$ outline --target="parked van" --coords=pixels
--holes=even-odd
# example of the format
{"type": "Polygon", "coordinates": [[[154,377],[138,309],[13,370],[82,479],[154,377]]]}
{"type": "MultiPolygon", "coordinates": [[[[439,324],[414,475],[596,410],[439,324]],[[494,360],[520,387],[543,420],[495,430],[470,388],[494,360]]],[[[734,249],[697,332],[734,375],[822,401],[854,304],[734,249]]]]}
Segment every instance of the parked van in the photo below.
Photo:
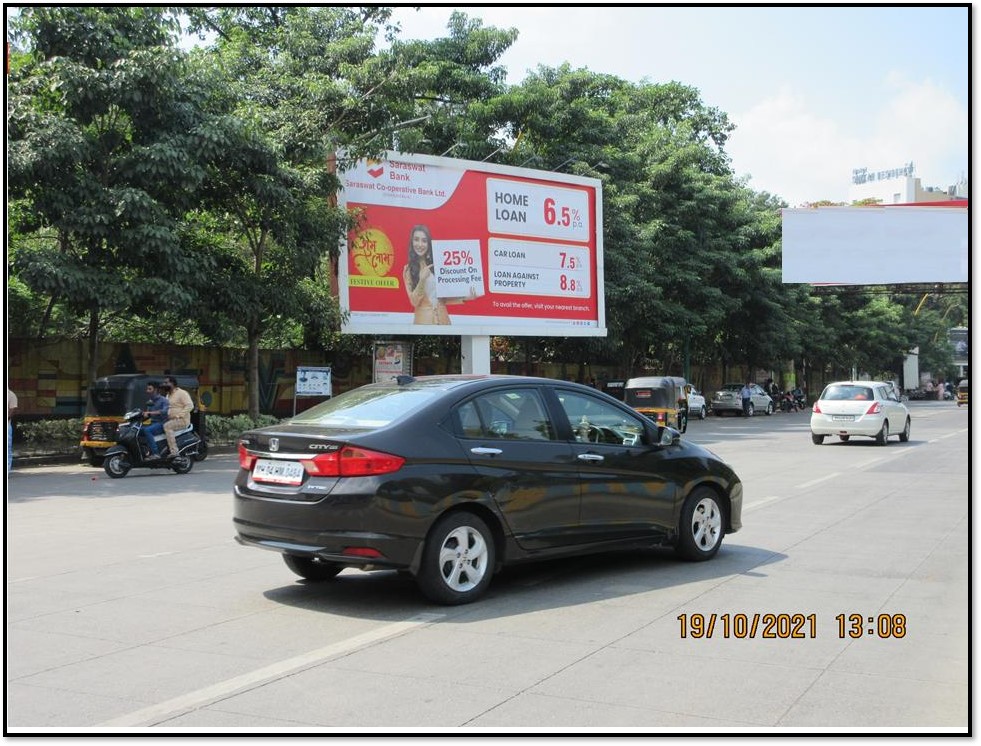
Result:
{"type": "Polygon", "coordinates": [[[688,413],[688,405],[686,389],[687,383],[684,378],[664,376],[642,377],[628,379],[624,388],[624,400],[626,404],[658,423],[674,428],[683,433],[687,431],[688,413]]]}
{"type": "MultiPolygon", "coordinates": [[[[89,386],[81,442],[83,458],[94,466],[101,466],[106,450],[116,444],[117,429],[124,420],[124,413],[136,409],[145,410],[147,401],[146,384],[163,382],[165,375],[127,374],[117,374],[97,379],[89,386]]],[[[203,411],[198,402],[199,381],[195,375],[174,375],[180,387],[188,391],[196,405],[191,414],[191,423],[202,441],[197,460],[203,460],[207,453],[206,431],[203,411]]]]}

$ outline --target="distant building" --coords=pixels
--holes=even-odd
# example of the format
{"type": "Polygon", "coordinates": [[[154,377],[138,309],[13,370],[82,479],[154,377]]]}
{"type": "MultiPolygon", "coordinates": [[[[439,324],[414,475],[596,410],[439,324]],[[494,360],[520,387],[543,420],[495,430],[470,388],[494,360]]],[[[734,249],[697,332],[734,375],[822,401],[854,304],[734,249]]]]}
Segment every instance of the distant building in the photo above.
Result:
{"type": "Polygon", "coordinates": [[[849,193],[849,200],[853,202],[870,199],[879,200],[881,204],[901,204],[963,200],[969,198],[967,178],[963,176],[956,184],[949,186],[945,189],[936,187],[922,187],[920,178],[914,176],[914,166],[911,162],[901,167],[879,171],[872,171],[866,168],[853,169],[852,182],[849,193]]]}

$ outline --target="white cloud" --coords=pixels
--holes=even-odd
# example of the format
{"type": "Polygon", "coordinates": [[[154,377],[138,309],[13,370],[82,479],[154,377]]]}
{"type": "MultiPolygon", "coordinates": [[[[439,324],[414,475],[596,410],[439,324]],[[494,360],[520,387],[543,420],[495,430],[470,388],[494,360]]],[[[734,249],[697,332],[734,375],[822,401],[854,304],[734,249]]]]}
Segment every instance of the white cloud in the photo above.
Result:
{"type": "Polygon", "coordinates": [[[876,144],[880,153],[895,160],[896,154],[907,153],[896,163],[913,161],[923,185],[945,187],[953,183],[967,167],[968,135],[968,112],[949,92],[938,87],[933,81],[909,82],[892,76],[889,82],[896,82],[896,92],[879,113],[876,130],[876,144]]]}
{"type": "Polygon", "coordinates": [[[857,143],[850,143],[834,121],[810,111],[805,96],[785,88],[775,96],[762,101],[744,113],[730,115],[737,127],[727,146],[736,175],[750,175],[749,186],[758,191],[766,191],[785,199],[791,206],[822,199],[845,201],[852,169],[859,164],[856,160],[857,143]]]}
{"type": "Polygon", "coordinates": [[[947,187],[955,182],[967,166],[967,111],[956,98],[930,81],[910,82],[890,74],[886,80],[892,92],[872,117],[863,122],[839,112],[826,115],[813,109],[805,95],[783,88],[776,96],[762,100],[744,113],[731,115],[737,127],[727,147],[737,175],[750,175],[749,187],[776,194],[793,206],[817,200],[847,201],[852,169],[866,167],[874,170],[899,167],[912,161],[923,186],[947,187]]]}

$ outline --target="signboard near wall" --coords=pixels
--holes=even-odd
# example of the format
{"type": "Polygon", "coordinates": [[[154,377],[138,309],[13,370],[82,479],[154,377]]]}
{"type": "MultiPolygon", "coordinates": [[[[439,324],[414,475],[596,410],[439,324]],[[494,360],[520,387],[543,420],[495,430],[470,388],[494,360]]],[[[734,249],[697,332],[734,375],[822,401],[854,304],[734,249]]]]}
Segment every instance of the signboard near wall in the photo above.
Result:
{"type": "Polygon", "coordinates": [[[317,367],[297,366],[296,371],[296,378],[293,402],[293,415],[296,415],[296,399],[300,397],[332,397],[332,369],[328,367],[317,367]]]}
{"type": "Polygon", "coordinates": [[[330,367],[297,367],[297,374],[295,391],[297,396],[332,396],[332,372],[330,367]]]}
{"type": "Polygon", "coordinates": [[[393,381],[400,375],[412,375],[412,347],[411,343],[384,341],[374,343],[374,356],[373,379],[375,383],[393,381]]]}
{"type": "Polygon", "coordinates": [[[361,160],[339,174],[343,186],[339,203],[362,217],[343,248],[339,271],[339,304],[345,313],[344,333],[545,336],[605,336],[601,181],[592,178],[448,158],[391,153],[386,161],[361,160]]]}

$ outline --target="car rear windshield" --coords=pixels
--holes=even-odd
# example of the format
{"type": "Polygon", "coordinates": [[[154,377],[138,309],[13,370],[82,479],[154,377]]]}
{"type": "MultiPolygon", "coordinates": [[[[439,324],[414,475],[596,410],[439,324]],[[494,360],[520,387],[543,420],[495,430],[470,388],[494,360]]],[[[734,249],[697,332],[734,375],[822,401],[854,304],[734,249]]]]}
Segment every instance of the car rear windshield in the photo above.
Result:
{"type": "Polygon", "coordinates": [[[664,388],[637,388],[635,389],[627,389],[625,393],[625,403],[634,408],[670,408],[674,406],[673,390],[664,388]]]}
{"type": "Polygon", "coordinates": [[[874,396],[872,388],[866,386],[856,385],[832,385],[827,387],[820,398],[824,400],[872,400],[874,396]]]}
{"type": "Polygon", "coordinates": [[[121,416],[130,408],[130,404],[127,400],[127,393],[126,389],[98,387],[90,389],[88,400],[87,414],[101,416],[121,416]]]}
{"type": "Polygon", "coordinates": [[[330,427],[361,428],[376,428],[385,426],[410,414],[440,395],[442,390],[434,388],[379,388],[363,387],[339,395],[291,418],[291,422],[299,424],[312,424],[330,427]]]}

